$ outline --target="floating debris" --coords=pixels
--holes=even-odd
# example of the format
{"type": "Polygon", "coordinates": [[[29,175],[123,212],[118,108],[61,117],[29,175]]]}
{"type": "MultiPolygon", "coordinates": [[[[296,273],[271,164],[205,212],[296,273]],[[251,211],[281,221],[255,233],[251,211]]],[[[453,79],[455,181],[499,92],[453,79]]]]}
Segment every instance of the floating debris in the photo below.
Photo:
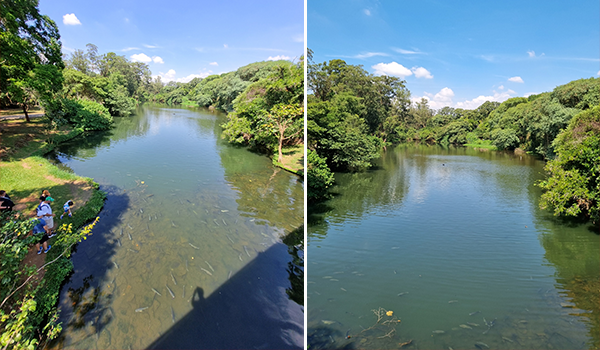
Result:
{"type": "Polygon", "coordinates": [[[249,258],[250,256],[250,255],[246,246],[245,245],[243,246],[246,253],[249,258]]]}
{"type": "Polygon", "coordinates": [[[435,330],[431,332],[434,334],[443,334],[446,332],[442,330],[435,330]]]}
{"type": "Polygon", "coordinates": [[[229,210],[222,210],[220,211],[224,213],[229,212],[229,210]]]}
{"type": "Polygon", "coordinates": [[[199,268],[202,270],[208,274],[208,275],[212,276],[212,273],[209,271],[203,268],[199,268]]]}
{"type": "Polygon", "coordinates": [[[175,316],[174,311],[171,305],[171,310],[172,322],[175,323],[175,316]]]}
{"type": "Polygon", "coordinates": [[[142,312],[150,307],[142,307],[137,309],[136,308],[135,312],[142,312]]]}
{"type": "Polygon", "coordinates": [[[160,296],[162,296],[162,294],[155,289],[153,288],[151,288],[154,293],[160,296]]]}
{"type": "Polygon", "coordinates": [[[220,226],[216,220],[217,219],[213,219],[213,222],[218,226],[220,226]]]}
{"type": "Polygon", "coordinates": [[[459,327],[466,329],[471,329],[473,328],[465,324],[460,324],[459,327]]]}
{"type": "Polygon", "coordinates": [[[232,272],[230,269],[228,276],[228,280],[231,278],[232,272]]]}
{"type": "Polygon", "coordinates": [[[118,269],[119,269],[119,267],[117,263],[113,261],[114,266],[118,269]]]}
{"type": "Polygon", "coordinates": [[[227,224],[223,218],[222,220],[223,223],[226,227],[227,225],[227,224]]]}
{"type": "Polygon", "coordinates": [[[406,292],[402,292],[396,295],[398,296],[402,296],[410,293],[406,292]]]}
{"type": "Polygon", "coordinates": [[[482,311],[477,311],[469,313],[469,316],[472,316],[477,314],[481,312],[482,311]]]}
{"type": "Polygon", "coordinates": [[[477,342],[473,345],[476,345],[474,346],[480,349],[483,349],[484,347],[488,349],[489,349],[489,346],[486,344],[482,342],[477,342]]]}
{"type": "Polygon", "coordinates": [[[132,240],[132,236],[129,232],[128,235],[129,240],[132,240]]]}
{"type": "Polygon", "coordinates": [[[479,325],[480,324],[470,322],[466,322],[466,324],[474,327],[478,327],[479,325]]]}
{"type": "Polygon", "coordinates": [[[502,340],[507,341],[511,343],[514,343],[514,341],[506,337],[502,337],[502,340]]]}
{"type": "Polygon", "coordinates": [[[170,274],[172,278],[173,283],[176,285],[177,285],[177,283],[171,271],[170,274]]]}
{"type": "Polygon", "coordinates": [[[199,250],[200,248],[196,246],[191,243],[188,243],[189,245],[195,249],[199,250]]]}
{"type": "Polygon", "coordinates": [[[236,243],[227,235],[226,235],[229,240],[233,243],[236,243]]]}

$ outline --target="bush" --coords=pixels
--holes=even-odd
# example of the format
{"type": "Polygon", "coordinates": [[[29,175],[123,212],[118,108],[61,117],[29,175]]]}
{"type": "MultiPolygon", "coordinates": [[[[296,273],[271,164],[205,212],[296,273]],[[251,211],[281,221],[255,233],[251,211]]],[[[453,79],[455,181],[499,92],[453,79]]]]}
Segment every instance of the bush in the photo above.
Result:
{"type": "Polygon", "coordinates": [[[307,174],[308,187],[307,192],[308,202],[324,199],[328,197],[327,190],[334,182],[334,178],[333,174],[327,166],[325,158],[321,158],[317,153],[311,150],[308,150],[307,157],[307,165],[308,169],[307,174]]]}
{"type": "Polygon", "coordinates": [[[108,130],[114,121],[107,108],[97,102],[81,99],[77,100],[67,99],[62,99],[61,106],[64,113],[63,118],[70,124],[76,128],[80,128],[85,131],[108,130]]]}

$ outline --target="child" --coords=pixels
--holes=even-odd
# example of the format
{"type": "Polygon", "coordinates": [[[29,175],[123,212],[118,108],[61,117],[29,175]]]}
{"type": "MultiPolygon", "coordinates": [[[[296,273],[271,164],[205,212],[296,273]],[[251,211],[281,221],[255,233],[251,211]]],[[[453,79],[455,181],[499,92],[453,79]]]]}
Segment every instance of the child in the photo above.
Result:
{"type": "Polygon", "coordinates": [[[63,219],[64,214],[68,213],[68,216],[71,217],[72,217],[71,208],[74,204],[72,200],[69,200],[69,201],[65,203],[63,207],[64,211],[64,212],[60,217],[60,219],[63,219]]]}
{"type": "Polygon", "coordinates": [[[39,223],[34,226],[33,230],[33,234],[44,233],[40,240],[36,245],[37,255],[41,254],[42,252],[46,253],[50,250],[51,246],[48,244],[50,228],[47,225],[44,219],[39,219],[39,223]],[[42,247],[39,246],[42,245],[42,247]]]}

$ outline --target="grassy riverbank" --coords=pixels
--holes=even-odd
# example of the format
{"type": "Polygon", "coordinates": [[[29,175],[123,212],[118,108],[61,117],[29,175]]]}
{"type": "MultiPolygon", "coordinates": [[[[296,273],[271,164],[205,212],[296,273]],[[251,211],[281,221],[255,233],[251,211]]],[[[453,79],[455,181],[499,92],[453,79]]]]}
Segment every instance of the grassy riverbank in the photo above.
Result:
{"type": "Polygon", "coordinates": [[[295,146],[287,147],[282,150],[283,155],[283,159],[281,163],[277,162],[276,155],[273,156],[273,164],[283,169],[298,175],[302,176],[304,172],[304,145],[300,144],[295,146]]]}
{"type": "MultiPolygon", "coordinates": [[[[24,313],[22,307],[17,315],[26,315],[23,325],[21,345],[28,340],[44,340],[47,330],[40,333],[32,331],[42,329],[55,318],[60,286],[74,267],[68,258],[73,243],[73,239],[77,239],[79,229],[96,218],[104,204],[105,195],[90,178],[81,177],[58,168],[42,156],[47,150],[51,150],[58,140],[69,138],[65,135],[72,135],[72,130],[68,128],[54,131],[48,131],[43,117],[27,123],[23,120],[12,120],[0,121],[0,136],[1,140],[0,157],[0,169],[1,189],[6,190],[15,204],[14,210],[26,217],[33,214],[43,190],[48,190],[55,201],[51,204],[55,216],[55,227],[72,224],[72,229],[61,229],[59,234],[50,240],[52,247],[47,254],[38,255],[33,245],[21,261],[11,262],[19,265],[21,271],[33,267],[37,275],[26,283],[22,289],[11,297],[7,297],[7,302],[3,312],[19,311],[13,309],[30,295],[35,302],[35,308],[24,313]],[[59,219],[62,212],[62,204],[71,199],[75,203],[72,218],[59,219]],[[40,269],[44,264],[48,265],[44,268],[40,269]]],[[[15,286],[3,286],[2,296],[8,295],[14,290],[15,286]]],[[[11,332],[4,322],[0,326],[0,331],[5,334],[11,332]]],[[[18,280],[24,278],[17,276],[7,276],[12,279],[18,280]]],[[[9,318],[7,322],[18,321],[9,318]]]]}

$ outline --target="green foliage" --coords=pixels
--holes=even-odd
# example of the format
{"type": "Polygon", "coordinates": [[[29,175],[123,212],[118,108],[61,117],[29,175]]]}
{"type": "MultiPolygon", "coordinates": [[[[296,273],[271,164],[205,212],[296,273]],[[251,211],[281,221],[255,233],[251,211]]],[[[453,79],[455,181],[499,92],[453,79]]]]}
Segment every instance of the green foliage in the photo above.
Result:
{"type": "Polygon", "coordinates": [[[326,159],[319,157],[317,153],[309,149],[307,153],[307,179],[308,183],[307,196],[308,201],[311,202],[328,198],[327,190],[334,182],[334,175],[327,166],[326,159]]]}
{"type": "Polygon", "coordinates": [[[567,129],[560,134],[554,142],[557,155],[556,159],[549,161],[545,168],[549,175],[547,181],[541,181],[538,185],[545,190],[540,203],[542,209],[551,208],[555,215],[562,215],[573,216],[584,215],[600,221],[600,105],[578,114],[572,119],[567,129]]]}
{"type": "Polygon", "coordinates": [[[47,100],[62,88],[62,78],[61,71],[64,66],[62,60],[60,38],[56,24],[47,16],[41,15],[38,8],[38,1],[2,1],[2,20],[0,20],[0,104],[5,105],[19,105],[25,111],[38,101],[37,99],[47,100]]]}
{"type": "MultiPolygon", "coordinates": [[[[228,121],[224,126],[223,136],[231,142],[247,145],[253,148],[260,149],[270,152],[278,151],[278,161],[282,162],[282,147],[287,144],[294,144],[301,141],[303,137],[303,92],[304,88],[303,73],[303,62],[294,65],[286,61],[281,61],[264,66],[261,62],[241,68],[236,73],[242,73],[242,77],[250,79],[249,70],[264,77],[248,85],[242,93],[238,95],[233,103],[234,109],[228,116],[228,121]],[[265,66],[269,69],[270,73],[265,75],[265,66]]],[[[213,78],[209,77],[198,84],[203,86],[203,82],[210,79],[209,84],[223,82],[223,78],[213,78]]],[[[234,73],[230,78],[236,78],[234,73]]]]}
{"type": "Polygon", "coordinates": [[[112,125],[113,119],[106,107],[94,101],[83,99],[76,100],[64,98],[62,99],[57,99],[46,105],[46,115],[52,120],[59,124],[67,123],[82,131],[108,130],[112,125]]]}

